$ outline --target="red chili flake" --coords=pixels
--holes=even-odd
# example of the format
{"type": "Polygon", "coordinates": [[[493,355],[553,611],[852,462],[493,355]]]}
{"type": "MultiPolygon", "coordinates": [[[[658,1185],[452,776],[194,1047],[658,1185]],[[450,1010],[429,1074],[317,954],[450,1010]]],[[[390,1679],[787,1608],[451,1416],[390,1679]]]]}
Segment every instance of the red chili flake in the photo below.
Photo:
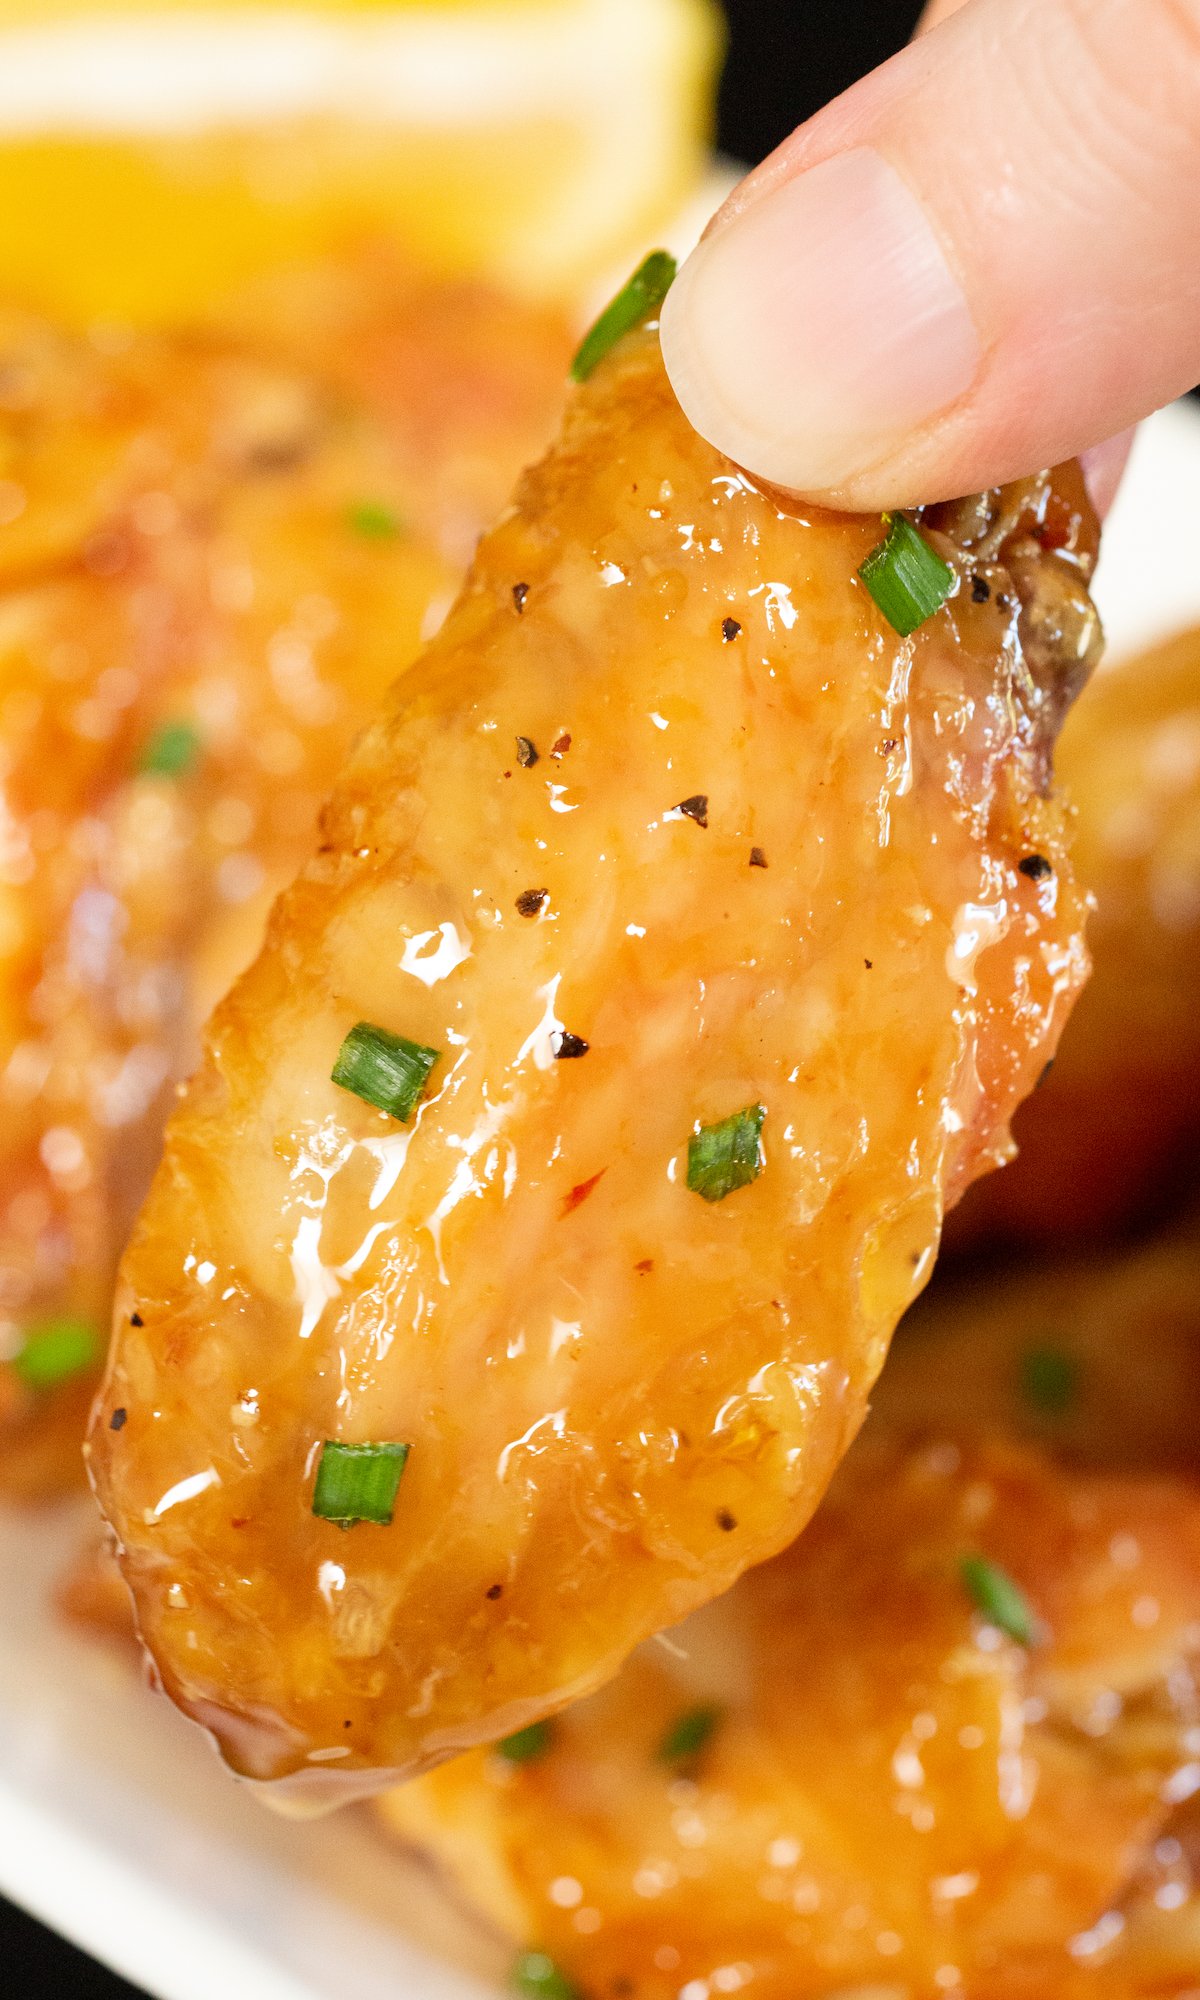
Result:
{"type": "Polygon", "coordinates": [[[587,1054],[591,1045],[583,1038],[564,1030],[557,1035],[554,1051],[555,1059],[559,1060],[579,1058],[587,1054]]]}
{"type": "Polygon", "coordinates": [[[730,1510],[723,1508],[718,1510],[715,1517],[718,1527],[724,1532],[731,1532],[737,1528],[737,1519],[730,1510]]]}
{"type": "Polygon", "coordinates": [[[557,758],[561,758],[570,749],[572,740],[570,733],[563,733],[554,743],[551,747],[551,754],[557,758]]]}
{"type": "Polygon", "coordinates": [[[517,614],[522,615],[529,592],[530,585],[525,582],[517,582],[512,588],[512,597],[517,614]]]}
{"type": "Polygon", "coordinates": [[[249,1524],[249,1517],[231,1517],[230,1524],[232,1528],[239,1529],[243,1528],[249,1524]]]}
{"type": "Polygon", "coordinates": [[[695,794],[678,803],[672,810],[689,818],[704,829],[708,827],[708,795],[695,794]]]}
{"type": "Polygon", "coordinates": [[[726,617],[723,622],[722,627],[723,638],[725,643],[730,643],[734,641],[740,636],[742,629],[741,623],[732,617],[726,617]]]}
{"type": "Polygon", "coordinates": [[[637,1262],[634,1267],[640,1274],[647,1274],[653,1271],[654,1267],[654,1259],[647,1257],[637,1262]]]}
{"type": "Polygon", "coordinates": [[[516,900],[515,906],[519,914],[528,919],[537,916],[549,898],[549,889],[531,889],[521,893],[516,900]]]}
{"type": "Polygon", "coordinates": [[[503,1593],[503,1583],[495,1583],[487,1589],[485,1594],[488,1599],[494,1601],[499,1599],[503,1593]]]}
{"type": "Polygon", "coordinates": [[[755,868],[766,869],[768,865],[765,853],[761,846],[751,846],[749,861],[749,866],[755,868]]]}
{"type": "Polygon", "coordinates": [[[573,1187],[563,1202],[562,1211],[563,1216],[570,1214],[582,1204],[595,1188],[607,1170],[602,1168],[597,1174],[573,1187]]]}
{"type": "Polygon", "coordinates": [[[120,1431],[124,1426],[127,1420],[127,1410],[123,1407],[117,1407],[112,1413],[109,1426],[112,1431],[120,1431]]]}
{"type": "Polygon", "coordinates": [[[1054,871],[1051,863],[1046,857],[1038,853],[1034,853],[1023,858],[1018,864],[1019,871],[1032,881],[1039,882],[1050,877],[1054,871]]]}
{"type": "Polygon", "coordinates": [[[523,768],[532,768],[539,760],[539,754],[532,740],[525,736],[518,736],[516,740],[517,752],[517,762],[523,768]]]}
{"type": "Polygon", "coordinates": [[[889,737],[882,740],[879,746],[879,754],[884,755],[888,755],[896,749],[897,745],[897,739],[889,737]]]}

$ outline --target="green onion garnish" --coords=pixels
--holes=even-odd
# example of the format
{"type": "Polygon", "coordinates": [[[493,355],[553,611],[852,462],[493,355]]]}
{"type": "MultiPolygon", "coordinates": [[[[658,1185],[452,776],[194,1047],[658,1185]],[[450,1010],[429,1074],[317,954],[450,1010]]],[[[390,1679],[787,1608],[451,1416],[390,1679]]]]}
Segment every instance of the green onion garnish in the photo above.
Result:
{"type": "Polygon", "coordinates": [[[713,1125],[699,1127],[689,1142],[687,1186],[708,1201],[715,1202],[756,1179],[761,1172],[764,1162],[760,1135],[767,1111],[762,1104],[754,1104],[713,1125]]]}
{"type": "Polygon", "coordinates": [[[674,1764],[695,1758],[707,1743],[721,1719],[722,1710],[710,1704],[696,1707],[681,1714],[668,1730],[659,1747],[659,1756],[665,1762],[674,1764]]]}
{"type": "Polygon", "coordinates": [[[347,525],[356,533],[368,539],[395,539],[403,533],[403,522],[397,511],[385,502],[369,499],[364,499],[350,505],[346,512],[347,525]]]}
{"type": "Polygon", "coordinates": [[[332,1081],[374,1107],[406,1123],[420,1099],[440,1052],[366,1022],[360,1022],[346,1035],[332,1072],[332,1081]]]}
{"type": "Polygon", "coordinates": [[[539,1951],[526,1951],[519,1955],[512,1967],[510,1976],[511,1986],[528,2000],[579,2000],[577,1990],[548,1955],[539,1951]]]}
{"type": "Polygon", "coordinates": [[[979,1555],[968,1555],[961,1560],[960,1573],[966,1591],[979,1612],[993,1625],[1023,1646],[1031,1645],[1035,1636],[1036,1619],[1025,1595],[1005,1571],[979,1555]]]}
{"type": "Polygon", "coordinates": [[[93,1325],[78,1318],[63,1316],[44,1321],[30,1328],[20,1349],[13,1359],[13,1368],[25,1386],[34,1391],[46,1391],[87,1370],[99,1359],[101,1339],[93,1325]]]}
{"type": "Polygon", "coordinates": [[[150,739],[143,750],[138,765],[140,774],[170,777],[183,776],[195,765],[202,747],[202,737],[194,724],[185,720],[177,720],[163,725],[150,739]]]}
{"type": "Polygon", "coordinates": [[[500,1741],[494,1746],[497,1754],[513,1764],[523,1764],[540,1758],[546,1753],[552,1740],[552,1725],[547,1719],[533,1723],[500,1741]]]}
{"type": "Polygon", "coordinates": [[[1060,1348],[1045,1347],[1028,1350],[1021,1360],[1021,1386],[1024,1397],[1033,1407],[1049,1415],[1063,1415],[1074,1399],[1079,1371],[1074,1359],[1060,1348]]]}
{"type": "Polygon", "coordinates": [[[896,632],[905,638],[915,631],[945,603],[954,582],[954,572],[909,519],[903,514],[883,515],[888,532],[885,540],[870,553],[857,572],[881,612],[896,632]]]}
{"type": "Polygon", "coordinates": [[[411,1446],[397,1442],[349,1444],[326,1440],[321,1452],[311,1510],[317,1517],[347,1526],[364,1521],[386,1526],[392,1522],[396,1495],[411,1446]]]}
{"type": "Polygon", "coordinates": [[[675,257],[660,249],[650,254],[595,322],[579,346],[571,366],[572,377],[577,382],[584,382],[622,337],[647,318],[660,306],[675,278],[677,267],[675,257]]]}

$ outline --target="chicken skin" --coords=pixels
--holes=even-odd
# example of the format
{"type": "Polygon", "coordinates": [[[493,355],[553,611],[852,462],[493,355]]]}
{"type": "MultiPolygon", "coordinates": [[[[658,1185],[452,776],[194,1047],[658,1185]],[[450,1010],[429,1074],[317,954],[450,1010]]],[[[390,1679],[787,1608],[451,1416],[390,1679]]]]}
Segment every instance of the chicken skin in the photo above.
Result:
{"type": "Polygon", "coordinates": [[[1063,810],[1048,781],[1053,731],[1097,643],[1086,588],[1095,528],[1071,468],[981,502],[988,547],[965,552],[929,523],[958,587],[912,639],[897,638],[857,577],[880,523],[802,508],[756,488],[693,433],[673,400],[652,324],[622,341],[570,404],[564,434],[485,541],[446,624],[357,747],[324,815],[319,849],[274,909],[263,953],[216,1012],[123,1266],[110,1364],[90,1433],[91,1471],[164,1686],[242,1772],[316,1799],[346,1797],[527,1724],[608,1679],[638,1640],[719,1593],[801,1530],[857,1429],[896,1320],[929,1275],[945,1204],[1006,1148],[1008,1119],[1050,1054],[1086,964],[1063,810]]]}
{"type": "Polygon", "coordinates": [[[949,1240],[957,1250],[985,1242],[1018,1245],[1110,1236],[1114,1227],[1143,1218],[1190,1177],[1200,1119],[1200,1018],[1194,1001],[1200,959],[1200,632],[1191,632],[1101,673],[1064,731],[1057,768],[1078,812],[1076,860],[1098,903],[1087,935],[1095,969],[1046,1084],[1022,1107],[1015,1124],[1018,1156],[1008,1169],[974,1188],[953,1219],[949,1240]]]}
{"type": "Polygon", "coordinates": [[[1200,1845],[1188,1801],[1200,1777],[1200,1480],[1178,1460],[1173,1435],[1196,1423],[1197,1245],[1189,1240],[1111,1270],[1061,1274],[1052,1294],[1071,1394],[1049,1397],[1044,1330],[1026,1284],[991,1283],[995,1299],[944,1302],[923,1334],[897,1341],[877,1407],[813,1522],[796,1544],[674,1634],[668,1650],[647,1645],[612,1685],[536,1734],[470,1753],[381,1801],[386,1824],[440,1859],[460,1893],[513,1948],[540,1954],[519,1964],[526,1993],[546,1958],[582,1995],[668,2000],[741,1992],[755,2000],[938,2000],[1118,2000],[1189,1993],[1200,1979],[1200,1845]],[[1132,1434],[1116,1445],[1128,1381],[1166,1332],[1132,1434]],[[1167,1276],[1191,1268],[1190,1356],[1167,1276]],[[900,1363],[905,1391],[889,1403],[885,1389],[900,1363]],[[1107,1288],[1115,1310],[1102,1338],[1100,1303],[1107,1288]]]}
{"type": "Polygon", "coordinates": [[[351,740],[446,603],[472,539],[551,428],[569,341],[560,323],[466,287],[436,286],[404,272],[350,263],[280,281],[199,334],[90,344],[13,314],[0,323],[0,1414],[0,1491],[32,1497],[81,1477],[80,1445],[103,1354],[117,1257],[152,1172],[174,1080],[195,1064],[200,1023],[233,977],[254,957],[272,899],[310,851],[318,808],[351,740]]]}

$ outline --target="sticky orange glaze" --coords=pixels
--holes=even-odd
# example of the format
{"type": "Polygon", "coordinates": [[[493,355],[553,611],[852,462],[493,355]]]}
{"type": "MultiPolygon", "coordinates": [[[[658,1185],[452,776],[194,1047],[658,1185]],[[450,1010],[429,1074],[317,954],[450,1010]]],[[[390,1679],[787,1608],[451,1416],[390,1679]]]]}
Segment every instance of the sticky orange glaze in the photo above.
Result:
{"type": "MultiPolygon", "coordinates": [[[[1009,1304],[1006,1347],[992,1321],[972,1423],[962,1424],[979,1314],[944,1304],[941,1336],[899,1342],[891,1363],[905,1362],[908,1395],[879,1408],[800,1541],[658,1646],[646,1646],[608,1689],[557,1719],[544,1754],[520,1764],[478,1749],[382,1800],[384,1822],[440,1859],[464,1899],[516,1947],[546,1950],[587,1999],[708,2000],[732,1991],[760,1999],[1059,2000],[1190,1992],[1200,1975],[1199,1843],[1192,1809],[1200,1741],[1200,1485],[1194,1472],[1109,1467],[1124,1390],[1088,1329],[1104,1274],[1074,1274],[1086,1321],[1077,1339],[1067,1280],[1057,1296],[1079,1373],[1079,1404],[1064,1417],[1075,1465],[1057,1462],[1051,1445],[1009,1442],[1008,1374],[1018,1374],[1029,1336],[1028,1287],[992,1283],[1009,1304]],[[1021,1587],[1039,1625],[1028,1649],[990,1627],[962,1586],[962,1556],[982,1554],[1021,1587]],[[678,1719],[710,1703],[719,1718],[698,1756],[669,1763],[661,1748],[678,1719]]],[[[1152,1285],[1139,1323],[1121,1303],[1134,1272],[1110,1274],[1126,1380],[1160,1331],[1152,1285]]],[[[1145,1409],[1140,1447],[1153,1460],[1150,1405],[1170,1430],[1184,1402],[1195,1425],[1195,1376],[1163,1366],[1145,1409]]]]}
{"type": "Polygon", "coordinates": [[[977,1188],[953,1219],[951,1241],[959,1249],[985,1241],[1024,1244],[1111,1235],[1113,1228],[1156,1209],[1191,1173],[1200,1121],[1200,1018],[1195,1003],[1196,969],[1200,961],[1200,633],[1193,632],[1100,674],[1063,733],[1058,768],[1079,813],[1076,853],[1081,874],[1096,894],[1097,912],[1088,930],[1095,971],[1047,1082],[1022,1109],[1014,1126],[1019,1156],[1006,1171],[977,1188]]]}
{"type": "MultiPolygon", "coordinates": [[[[13,315],[0,324],[0,1284],[0,1352],[7,1360],[46,1318],[70,1312],[106,1329],[117,1253],[151,1175],[172,1082],[195,1062],[199,1022],[258,946],[270,901],[310,849],[318,806],[353,735],[445,604],[468,543],[549,429],[565,366],[567,335],[557,324],[468,288],[436,287],[401,273],[350,264],[295,278],[197,335],[90,345],[13,315]],[[195,728],[197,756],[181,776],[139,775],[139,763],[166,724],[195,728]]],[[[79,1446],[96,1372],[35,1394],[0,1364],[0,1489],[32,1496],[80,1475],[79,1446]]]]}
{"type": "Polygon", "coordinates": [[[669,390],[652,328],[627,341],[572,403],[564,435],[484,544],[446,625],[357,748],[325,815],[320,849],[276,907],[263,954],[217,1012],[124,1265],[111,1364],[91,1437],[92,1469],[165,1686],[243,1772],[343,1794],[519,1726],[607,1678],[636,1641],[717,1592],[800,1530],[857,1427],[896,1319],[929,1273],[945,1202],[1004,1147],[1008,1115],[1045,1063],[1085,964],[1061,806],[1045,786],[1055,672],[1023,653],[1008,552],[1039,568],[1050,481],[996,503],[1009,526],[988,602],[961,591],[910,643],[896,639],[855,577],[880,524],[801,510],[757,490],[689,430],[669,390]],[[330,1082],[342,1038],[362,1019],[442,1051],[425,1103],[405,1128],[330,1082]],[[392,1525],[341,1530],[311,1513],[317,1460],[326,1438],[411,1445],[392,1525]],[[757,1101],[766,1107],[761,1177],[711,1205],[685,1185],[690,1134],[757,1101]],[[563,1031],[589,1043],[580,1060],[556,1059],[563,1031]],[[1018,864],[1035,850],[1050,864],[1036,882],[1018,864]]]}

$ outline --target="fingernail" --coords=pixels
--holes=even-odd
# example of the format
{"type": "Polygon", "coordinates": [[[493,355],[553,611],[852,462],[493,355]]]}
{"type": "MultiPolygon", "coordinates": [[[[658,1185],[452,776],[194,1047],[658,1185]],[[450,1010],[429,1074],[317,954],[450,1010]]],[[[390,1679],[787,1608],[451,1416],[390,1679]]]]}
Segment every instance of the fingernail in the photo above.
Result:
{"type": "Polygon", "coordinates": [[[876,151],[860,149],[833,157],[764,195],[704,240],[684,265],[662,309],[662,346],[671,382],[690,421],[710,442],[760,477],[802,491],[828,490],[897,449],[908,435],[966,393],[978,373],[982,350],[964,293],[919,202],[893,168],[876,151]]]}

